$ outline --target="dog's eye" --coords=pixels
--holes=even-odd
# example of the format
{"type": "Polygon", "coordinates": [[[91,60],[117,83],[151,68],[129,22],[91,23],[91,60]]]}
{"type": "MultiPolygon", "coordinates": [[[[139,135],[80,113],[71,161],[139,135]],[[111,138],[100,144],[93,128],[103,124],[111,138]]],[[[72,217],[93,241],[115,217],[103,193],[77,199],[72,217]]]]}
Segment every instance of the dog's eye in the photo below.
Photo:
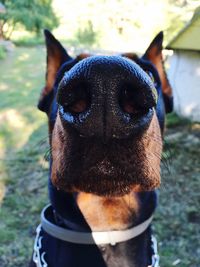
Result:
{"type": "Polygon", "coordinates": [[[73,114],[76,114],[84,112],[88,107],[90,102],[89,94],[88,93],[87,89],[84,85],[80,85],[69,92],[64,96],[64,101],[61,102],[63,103],[59,103],[63,106],[64,110],[64,112],[69,112],[73,114]]]}

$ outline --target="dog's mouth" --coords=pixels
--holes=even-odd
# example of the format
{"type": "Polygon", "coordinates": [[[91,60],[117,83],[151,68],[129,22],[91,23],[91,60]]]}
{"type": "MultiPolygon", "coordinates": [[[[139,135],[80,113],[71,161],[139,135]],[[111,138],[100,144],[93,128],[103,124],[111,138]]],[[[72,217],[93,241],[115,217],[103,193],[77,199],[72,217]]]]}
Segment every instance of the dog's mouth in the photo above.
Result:
{"type": "MultiPolygon", "coordinates": [[[[59,154],[53,154],[52,179],[53,182],[56,187],[62,190],[70,192],[84,192],[91,193],[102,196],[121,196],[130,193],[130,191],[147,191],[152,190],[159,186],[160,182],[160,159],[157,155],[158,152],[153,153],[149,153],[148,148],[148,139],[143,136],[140,138],[128,141],[127,139],[120,142],[113,142],[103,147],[101,143],[95,143],[94,140],[86,140],[83,142],[76,141],[72,149],[65,149],[63,142],[58,147],[58,141],[56,147],[59,151],[59,154]]],[[[154,141],[154,145],[158,147],[158,142],[154,141]]]]}
{"type": "Polygon", "coordinates": [[[121,167],[121,164],[115,166],[109,161],[102,161],[97,165],[86,171],[82,173],[82,178],[74,181],[74,188],[78,191],[82,191],[95,194],[102,196],[121,196],[130,193],[130,191],[149,191],[155,189],[159,184],[159,178],[155,179],[155,177],[151,177],[151,175],[148,175],[148,170],[143,166],[138,166],[138,169],[135,165],[132,170],[127,166],[121,167]]]}
{"type": "Polygon", "coordinates": [[[104,160],[103,161],[94,166],[89,169],[84,170],[80,171],[74,171],[73,173],[63,172],[57,172],[57,176],[58,180],[54,181],[54,185],[61,189],[65,191],[72,192],[85,192],[95,194],[101,196],[121,196],[130,193],[130,191],[149,191],[155,189],[159,184],[159,178],[152,177],[148,174],[148,170],[142,166],[138,166],[138,168],[134,168],[134,171],[129,169],[125,167],[121,168],[120,165],[117,167],[113,165],[110,161],[104,160]]]}

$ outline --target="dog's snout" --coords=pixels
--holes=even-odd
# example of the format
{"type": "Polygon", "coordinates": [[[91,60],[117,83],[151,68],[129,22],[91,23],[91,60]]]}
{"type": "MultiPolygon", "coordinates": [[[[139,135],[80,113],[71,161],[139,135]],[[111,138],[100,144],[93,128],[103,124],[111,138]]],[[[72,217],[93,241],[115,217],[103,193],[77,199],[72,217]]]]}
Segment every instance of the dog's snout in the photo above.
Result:
{"type": "Polygon", "coordinates": [[[91,136],[100,137],[106,140],[111,138],[124,139],[137,132],[147,128],[151,120],[153,113],[153,108],[156,104],[156,91],[152,82],[148,76],[136,63],[124,58],[115,56],[111,57],[94,56],[83,60],[77,64],[69,71],[65,74],[59,86],[57,99],[59,107],[59,112],[63,122],[68,124],[79,132],[81,136],[89,137],[91,136]]]}

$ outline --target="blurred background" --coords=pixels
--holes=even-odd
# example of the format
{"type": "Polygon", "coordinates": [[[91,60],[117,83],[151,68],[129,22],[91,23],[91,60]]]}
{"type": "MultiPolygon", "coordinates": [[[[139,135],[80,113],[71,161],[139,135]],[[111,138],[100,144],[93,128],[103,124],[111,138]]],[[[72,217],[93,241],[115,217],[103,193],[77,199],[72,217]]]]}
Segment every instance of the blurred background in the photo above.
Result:
{"type": "Polygon", "coordinates": [[[95,1],[65,0],[0,0],[0,267],[25,267],[30,259],[35,235],[35,229],[40,219],[40,211],[48,201],[47,189],[48,167],[48,137],[46,116],[37,110],[37,101],[45,80],[46,54],[43,36],[43,29],[48,27],[67,49],[70,55],[74,55],[80,52],[104,53],[135,52],[142,55],[154,37],[159,31],[164,30],[164,47],[165,64],[169,79],[174,90],[175,104],[175,112],[167,117],[166,134],[164,142],[164,148],[162,167],[162,185],[159,191],[160,199],[153,226],[156,235],[159,241],[159,250],[162,267],[176,266],[187,267],[200,267],[200,261],[200,215],[199,211],[200,197],[200,60],[200,0],[115,0],[99,0],[95,1]]]}
{"type": "Polygon", "coordinates": [[[120,0],[116,1],[112,0],[101,0],[93,1],[87,0],[83,1],[57,0],[30,0],[32,1],[19,0],[13,1],[5,0],[0,2],[5,6],[4,14],[1,14],[0,31],[0,38],[11,39],[15,44],[19,45],[43,42],[42,35],[43,28],[53,29],[57,37],[62,40],[67,40],[68,46],[71,44],[80,46],[89,46],[89,48],[98,48],[114,51],[135,50],[143,52],[150,39],[161,30],[165,30],[165,39],[166,43],[173,38],[176,33],[189,21],[199,4],[199,0],[156,0],[152,1],[148,0],[120,0]]]}

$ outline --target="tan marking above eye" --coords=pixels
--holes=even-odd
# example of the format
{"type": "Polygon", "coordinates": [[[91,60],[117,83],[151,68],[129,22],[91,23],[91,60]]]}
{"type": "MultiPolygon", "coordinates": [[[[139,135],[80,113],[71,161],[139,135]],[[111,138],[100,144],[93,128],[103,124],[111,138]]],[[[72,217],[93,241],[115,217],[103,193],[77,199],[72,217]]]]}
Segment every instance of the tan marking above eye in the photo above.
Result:
{"type": "Polygon", "coordinates": [[[91,54],[87,53],[82,53],[78,55],[77,54],[77,58],[76,56],[77,60],[82,60],[86,58],[91,56],[91,54]]]}
{"type": "Polygon", "coordinates": [[[134,61],[137,61],[138,59],[138,58],[137,54],[133,53],[129,52],[131,53],[123,53],[122,56],[125,57],[126,57],[134,61]]]}

